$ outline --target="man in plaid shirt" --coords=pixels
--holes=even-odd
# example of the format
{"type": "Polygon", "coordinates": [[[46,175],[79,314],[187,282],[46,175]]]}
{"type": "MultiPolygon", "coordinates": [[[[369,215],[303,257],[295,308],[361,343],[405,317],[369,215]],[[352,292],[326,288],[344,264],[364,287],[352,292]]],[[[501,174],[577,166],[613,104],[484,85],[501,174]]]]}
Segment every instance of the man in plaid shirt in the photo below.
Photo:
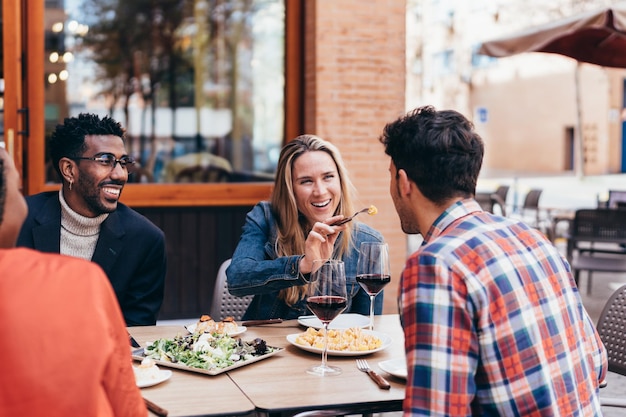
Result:
{"type": "Polygon", "coordinates": [[[408,374],[403,415],[461,416],[602,416],[598,395],[599,383],[607,373],[606,351],[583,305],[568,264],[549,241],[538,231],[518,221],[485,213],[473,198],[484,152],[483,143],[470,121],[456,111],[438,111],[428,105],[413,111],[386,126],[380,139],[390,157],[390,193],[405,233],[419,233],[425,238],[422,247],[408,259],[400,283],[399,306],[404,333],[408,374]]]}

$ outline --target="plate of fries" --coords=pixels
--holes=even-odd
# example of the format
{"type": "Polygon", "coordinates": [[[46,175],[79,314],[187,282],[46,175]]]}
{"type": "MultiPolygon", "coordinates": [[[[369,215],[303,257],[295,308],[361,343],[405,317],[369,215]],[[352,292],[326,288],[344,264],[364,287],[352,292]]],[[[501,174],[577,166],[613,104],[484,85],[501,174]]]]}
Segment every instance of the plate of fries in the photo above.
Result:
{"type": "MultiPolygon", "coordinates": [[[[367,355],[387,348],[392,342],[391,337],[386,334],[359,328],[350,328],[346,329],[328,329],[328,355],[339,356],[358,356],[367,355]]],[[[291,344],[303,350],[315,353],[321,353],[323,349],[323,329],[317,329],[310,327],[303,333],[291,334],[287,336],[287,341],[291,344]]]]}

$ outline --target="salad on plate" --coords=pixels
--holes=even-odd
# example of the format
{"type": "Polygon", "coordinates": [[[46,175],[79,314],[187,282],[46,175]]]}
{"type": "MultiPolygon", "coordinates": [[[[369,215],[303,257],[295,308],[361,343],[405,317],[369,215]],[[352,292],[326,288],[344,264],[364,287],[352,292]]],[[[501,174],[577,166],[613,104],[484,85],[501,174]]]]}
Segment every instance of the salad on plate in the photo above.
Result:
{"type": "Polygon", "coordinates": [[[150,343],[140,351],[135,351],[133,355],[134,359],[150,358],[155,360],[158,364],[183,369],[199,371],[210,374],[217,374],[250,363],[255,362],[276,353],[283,349],[267,346],[265,341],[259,338],[249,341],[244,341],[239,338],[234,338],[224,334],[194,333],[185,335],[178,335],[171,339],[159,339],[150,343]]]}

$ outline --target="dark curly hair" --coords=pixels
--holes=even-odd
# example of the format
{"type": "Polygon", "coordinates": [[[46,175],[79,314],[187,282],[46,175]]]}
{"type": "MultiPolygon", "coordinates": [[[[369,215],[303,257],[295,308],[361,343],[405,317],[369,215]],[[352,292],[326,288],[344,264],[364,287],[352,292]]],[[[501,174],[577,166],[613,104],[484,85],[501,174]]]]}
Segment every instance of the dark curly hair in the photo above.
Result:
{"type": "Polygon", "coordinates": [[[455,197],[469,198],[474,196],[478,175],[481,169],[484,152],[483,141],[475,131],[472,123],[461,114],[452,110],[437,111],[433,106],[423,106],[410,112],[393,122],[386,125],[379,140],[385,147],[385,153],[390,156],[396,168],[404,170],[409,178],[419,187],[421,193],[427,198],[437,204],[442,204],[455,197]]]}
{"type": "Polygon", "coordinates": [[[60,159],[64,157],[72,158],[81,156],[85,150],[85,136],[92,135],[112,135],[117,136],[125,140],[125,131],[120,123],[108,116],[101,118],[97,114],[81,113],[77,117],[65,118],[63,124],[59,124],[52,133],[49,142],[49,147],[52,165],[61,179],[62,178],[59,166],[60,159]]]}

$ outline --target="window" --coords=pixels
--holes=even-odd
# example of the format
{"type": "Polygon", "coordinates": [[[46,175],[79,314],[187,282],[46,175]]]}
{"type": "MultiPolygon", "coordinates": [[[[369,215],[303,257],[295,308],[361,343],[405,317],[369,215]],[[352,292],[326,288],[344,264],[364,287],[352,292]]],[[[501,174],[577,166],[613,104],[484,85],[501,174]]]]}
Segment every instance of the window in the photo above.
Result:
{"type": "MultiPolygon", "coordinates": [[[[272,181],[278,152],[285,136],[285,1],[278,0],[67,0],[63,9],[63,2],[46,1],[45,70],[45,126],[47,138],[54,127],[66,117],[85,112],[111,115],[127,129],[127,151],[139,161],[130,181],[141,183],[272,181]]],[[[47,160],[45,182],[58,182],[47,160]]]]}
{"type": "Polygon", "coordinates": [[[447,75],[455,73],[454,51],[452,49],[448,49],[440,52],[435,53],[433,56],[433,63],[434,73],[441,75],[447,75]]]}

